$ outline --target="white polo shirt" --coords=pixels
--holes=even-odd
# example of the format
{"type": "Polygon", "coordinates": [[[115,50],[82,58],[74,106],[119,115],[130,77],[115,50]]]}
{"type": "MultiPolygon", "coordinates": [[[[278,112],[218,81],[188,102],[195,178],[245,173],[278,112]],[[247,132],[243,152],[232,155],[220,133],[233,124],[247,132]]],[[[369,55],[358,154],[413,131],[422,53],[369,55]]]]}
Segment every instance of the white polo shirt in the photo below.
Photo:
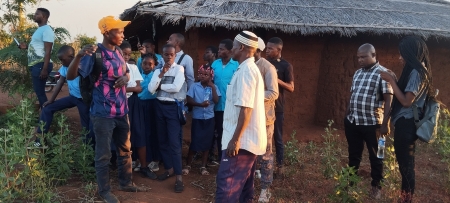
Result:
{"type": "Polygon", "coordinates": [[[226,96],[226,101],[224,115],[222,145],[222,150],[225,150],[233,136],[237,125],[241,107],[245,107],[252,108],[252,111],[249,124],[242,134],[240,141],[240,148],[248,151],[256,155],[263,155],[266,151],[267,142],[266,125],[264,103],[264,82],[260,72],[254,61],[253,56],[241,63],[235,73],[227,87],[226,96]]]}

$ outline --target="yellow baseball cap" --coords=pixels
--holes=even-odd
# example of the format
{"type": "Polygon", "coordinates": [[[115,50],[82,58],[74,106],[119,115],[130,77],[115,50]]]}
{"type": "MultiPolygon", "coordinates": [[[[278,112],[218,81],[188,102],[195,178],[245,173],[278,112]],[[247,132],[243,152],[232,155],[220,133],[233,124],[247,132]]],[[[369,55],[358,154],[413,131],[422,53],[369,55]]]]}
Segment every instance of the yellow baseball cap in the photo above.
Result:
{"type": "Polygon", "coordinates": [[[129,24],[130,24],[130,21],[123,21],[113,16],[108,16],[104,17],[99,21],[98,26],[101,32],[101,34],[105,34],[104,33],[113,29],[118,29],[123,28],[129,24]]]}

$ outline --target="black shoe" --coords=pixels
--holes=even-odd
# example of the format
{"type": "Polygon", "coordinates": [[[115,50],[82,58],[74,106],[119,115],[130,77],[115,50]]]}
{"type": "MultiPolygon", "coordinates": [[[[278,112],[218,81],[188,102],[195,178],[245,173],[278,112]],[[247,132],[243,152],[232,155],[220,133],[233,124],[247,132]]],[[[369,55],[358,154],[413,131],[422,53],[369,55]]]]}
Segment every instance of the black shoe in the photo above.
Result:
{"type": "Polygon", "coordinates": [[[166,171],[162,174],[157,176],[157,178],[159,181],[163,181],[175,175],[175,173],[170,174],[168,173],[170,172],[166,171]]]}
{"type": "Polygon", "coordinates": [[[145,177],[149,178],[153,180],[156,180],[157,179],[157,175],[147,167],[143,168],[141,166],[140,171],[140,173],[145,177]]]}
{"type": "Polygon", "coordinates": [[[144,188],[133,185],[129,186],[119,186],[119,190],[121,191],[128,192],[144,192],[148,191],[144,188]]]}
{"type": "Polygon", "coordinates": [[[104,202],[109,203],[120,203],[120,202],[115,195],[114,195],[110,192],[109,192],[104,195],[100,195],[101,199],[102,198],[104,202]]]}
{"type": "Polygon", "coordinates": [[[182,181],[177,180],[175,184],[175,188],[174,189],[175,193],[180,193],[184,191],[184,185],[182,181]]]}

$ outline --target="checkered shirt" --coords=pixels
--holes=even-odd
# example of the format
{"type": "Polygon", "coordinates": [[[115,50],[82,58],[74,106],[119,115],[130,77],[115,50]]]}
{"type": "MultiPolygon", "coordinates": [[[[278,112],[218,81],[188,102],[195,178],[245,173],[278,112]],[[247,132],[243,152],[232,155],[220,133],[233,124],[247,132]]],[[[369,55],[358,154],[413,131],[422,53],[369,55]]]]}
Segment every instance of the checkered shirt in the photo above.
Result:
{"type": "MultiPolygon", "coordinates": [[[[351,89],[350,112],[347,116],[347,118],[351,123],[355,122],[357,126],[358,125],[372,125],[381,124],[383,120],[383,109],[384,101],[380,101],[380,99],[377,99],[377,94],[383,93],[384,94],[393,94],[393,90],[390,84],[385,81],[381,79],[380,72],[382,71],[386,71],[388,70],[377,62],[372,68],[368,69],[362,69],[357,70],[353,78],[351,89]]],[[[384,95],[378,95],[378,98],[382,98],[384,95]]]]}

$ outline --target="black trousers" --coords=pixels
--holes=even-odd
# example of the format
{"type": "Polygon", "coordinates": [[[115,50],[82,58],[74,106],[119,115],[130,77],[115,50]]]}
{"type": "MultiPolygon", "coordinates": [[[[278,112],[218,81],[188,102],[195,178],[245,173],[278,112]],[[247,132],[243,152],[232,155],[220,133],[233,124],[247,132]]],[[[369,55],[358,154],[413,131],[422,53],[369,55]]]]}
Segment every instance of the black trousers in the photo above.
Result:
{"type": "Polygon", "coordinates": [[[351,123],[346,117],[344,122],[345,126],[345,133],[348,143],[349,163],[348,165],[358,170],[362,159],[362,155],[364,148],[364,142],[366,143],[368,150],[369,154],[369,158],[371,166],[371,174],[372,180],[371,185],[376,187],[381,188],[381,181],[383,178],[382,174],[383,170],[383,159],[377,158],[378,142],[377,130],[380,125],[356,125],[355,123],[351,123]]]}
{"type": "Polygon", "coordinates": [[[216,160],[220,163],[222,156],[222,143],[221,145],[223,130],[223,125],[224,115],[224,111],[216,111],[214,112],[215,124],[215,130],[217,134],[217,137],[214,136],[210,152],[211,154],[213,153],[214,145],[215,143],[217,146],[217,154],[218,160],[216,160]]]}
{"type": "Polygon", "coordinates": [[[413,118],[409,119],[402,117],[395,122],[394,141],[394,145],[396,157],[399,167],[400,172],[402,177],[402,192],[414,194],[415,186],[415,143],[418,138],[416,134],[416,129],[415,124],[413,118]]]}

